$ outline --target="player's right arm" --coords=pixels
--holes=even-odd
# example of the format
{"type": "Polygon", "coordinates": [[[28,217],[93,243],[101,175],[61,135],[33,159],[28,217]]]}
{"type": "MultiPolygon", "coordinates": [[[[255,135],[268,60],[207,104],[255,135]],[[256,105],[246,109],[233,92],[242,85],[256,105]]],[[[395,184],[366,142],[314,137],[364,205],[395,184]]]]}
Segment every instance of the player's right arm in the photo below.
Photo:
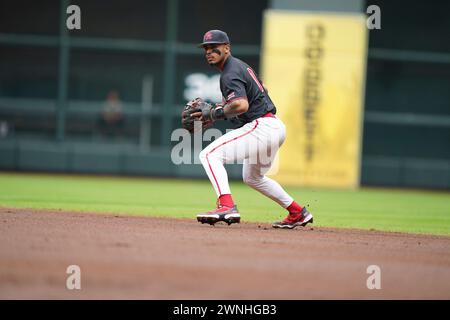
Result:
{"type": "MultiPolygon", "coordinates": [[[[249,106],[247,98],[242,98],[244,97],[233,100],[222,107],[223,109],[224,118],[229,118],[237,116],[244,113],[248,111],[249,106]]],[[[217,108],[219,108],[222,106],[218,105],[220,106],[216,106],[216,113],[220,113],[217,108]]]]}
{"type": "Polygon", "coordinates": [[[226,101],[222,108],[224,110],[220,110],[220,105],[216,106],[216,113],[219,118],[230,118],[235,117],[248,111],[249,105],[247,97],[245,82],[244,78],[237,72],[231,72],[221,77],[221,87],[223,96],[226,101]]]}
{"type": "Polygon", "coordinates": [[[236,99],[224,105],[220,104],[214,105],[208,105],[208,107],[202,109],[202,112],[192,114],[192,117],[201,116],[201,120],[210,120],[214,121],[223,119],[227,118],[231,118],[247,112],[249,106],[248,102],[246,98],[239,98],[241,99],[236,99]]]}
{"type": "Polygon", "coordinates": [[[245,86],[245,80],[237,73],[231,72],[221,77],[221,91],[226,101],[225,104],[216,104],[215,106],[211,106],[202,110],[202,120],[210,120],[214,121],[229,118],[235,117],[248,111],[249,106],[245,86]]]}

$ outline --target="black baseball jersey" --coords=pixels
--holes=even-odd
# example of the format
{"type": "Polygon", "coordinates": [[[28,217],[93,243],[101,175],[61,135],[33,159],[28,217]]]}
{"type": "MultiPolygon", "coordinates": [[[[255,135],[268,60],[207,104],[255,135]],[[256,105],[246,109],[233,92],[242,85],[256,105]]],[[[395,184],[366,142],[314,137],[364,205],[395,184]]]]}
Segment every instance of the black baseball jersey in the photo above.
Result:
{"type": "Polygon", "coordinates": [[[223,71],[222,71],[220,79],[220,87],[224,101],[228,103],[240,98],[246,98],[249,104],[248,111],[237,116],[240,127],[241,126],[262,116],[269,112],[276,113],[276,109],[273,103],[256,74],[246,63],[230,55],[225,62],[223,71]]]}

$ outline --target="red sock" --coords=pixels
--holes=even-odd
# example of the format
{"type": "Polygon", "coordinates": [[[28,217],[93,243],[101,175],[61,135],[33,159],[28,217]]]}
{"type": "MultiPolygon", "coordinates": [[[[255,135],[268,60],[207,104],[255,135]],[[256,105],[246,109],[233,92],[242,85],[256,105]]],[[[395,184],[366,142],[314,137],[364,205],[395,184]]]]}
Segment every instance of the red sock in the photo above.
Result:
{"type": "Polygon", "coordinates": [[[293,201],[290,206],[286,208],[289,212],[289,214],[295,214],[301,212],[301,211],[303,208],[297,203],[295,202],[297,201],[293,201]]]}
{"type": "Polygon", "coordinates": [[[224,194],[219,197],[219,201],[220,205],[228,207],[230,207],[230,208],[234,206],[234,203],[231,194],[224,194]]]}

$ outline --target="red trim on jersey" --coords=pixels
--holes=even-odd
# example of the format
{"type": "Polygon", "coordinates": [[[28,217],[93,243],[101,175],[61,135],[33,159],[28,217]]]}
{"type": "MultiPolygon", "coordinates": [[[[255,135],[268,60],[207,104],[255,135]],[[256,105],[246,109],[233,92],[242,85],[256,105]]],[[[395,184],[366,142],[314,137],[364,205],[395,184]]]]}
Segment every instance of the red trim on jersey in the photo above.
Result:
{"type": "Polygon", "coordinates": [[[258,86],[261,92],[264,92],[264,88],[263,87],[259,81],[251,68],[247,68],[247,72],[248,71],[250,75],[256,83],[258,86]]]}
{"type": "Polygon", "coordinates": [[[274,114],[270,112],[267,113],[261,117],[267,117],[276,118],[274,114]]]}
{"type": "Polygon", "coordinates": [[[250,130],[244,133],[243,134],[232,139],[224,142],[218,146],[217,146],[211,150],[211,151],[206,154],[206,159],[208,163],[208,165],[212,174],[220,195],[221,195],[221,191],[215,175],[210,164],[208,157],[209,155],[220,147],[228,143],[236,140],[250,133],[255,130],[258,125],[258,120],[255,120],[256,122],[255,126],[250,130]]]}

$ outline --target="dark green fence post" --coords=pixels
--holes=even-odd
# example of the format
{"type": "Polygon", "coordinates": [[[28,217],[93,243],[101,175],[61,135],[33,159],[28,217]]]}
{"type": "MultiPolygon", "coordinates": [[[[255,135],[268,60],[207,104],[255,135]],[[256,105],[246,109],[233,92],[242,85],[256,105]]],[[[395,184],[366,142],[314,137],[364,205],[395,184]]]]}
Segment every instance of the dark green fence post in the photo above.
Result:
{"type": "Polygon", "coordinates": [[[170,139],[171,131],[170,133],[173,112],[172,111],[174,100],[175,91],[176,53],[176,42],[177,24],[178,0],[169,0],[167,9],[166,42],[165,54],[164,77],[163,100],[163,105],[161,133],[161,145],[166,146],[170,145],[170,139]]]}
{"type": "Polygon", "coordinates": [[[65,137],[65,126],[67,102],[68,75],[69,73],[69,54],[70,56],[69,39],[68,30],[66,24],[67,15],[66,11],[69,4],[69,0],[61,0],[60,5],[61,5],[60,12],[60,34],[58,76],[58,91],[56,125],[56,137],[58,141],[63,141],[65,137]]]}

